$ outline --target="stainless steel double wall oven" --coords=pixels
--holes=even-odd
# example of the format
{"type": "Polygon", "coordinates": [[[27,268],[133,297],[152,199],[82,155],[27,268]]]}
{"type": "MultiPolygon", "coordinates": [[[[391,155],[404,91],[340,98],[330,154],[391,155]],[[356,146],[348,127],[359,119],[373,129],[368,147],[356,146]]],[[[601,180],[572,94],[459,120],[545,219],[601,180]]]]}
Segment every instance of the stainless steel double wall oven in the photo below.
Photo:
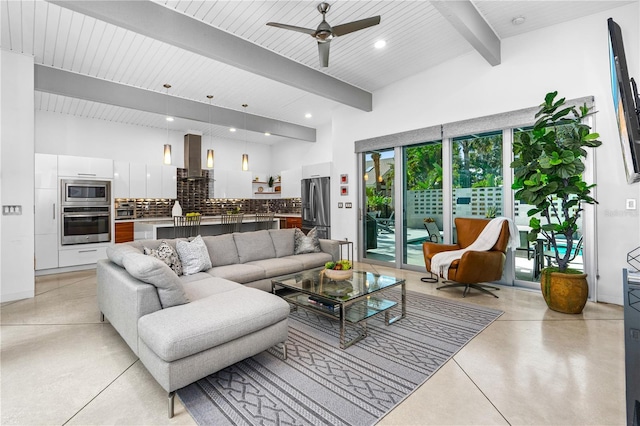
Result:
{"type": "Polygon", "coordinates": [[[67,245],[106,242],[111,241],[111,181],[85,180],[76,180],[62,179],[61,184],[61,245],[67,245]]]}

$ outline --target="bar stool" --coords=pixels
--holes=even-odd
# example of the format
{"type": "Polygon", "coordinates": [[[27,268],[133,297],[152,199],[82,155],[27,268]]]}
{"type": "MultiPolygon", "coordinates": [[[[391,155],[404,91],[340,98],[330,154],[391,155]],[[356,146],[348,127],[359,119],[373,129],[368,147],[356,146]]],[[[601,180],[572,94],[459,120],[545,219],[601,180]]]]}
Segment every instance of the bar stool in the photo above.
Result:
{"type": "Polygon", "coordinates": [[[174,216],[174,238],[187,238],[196,236],[199,234],[200,222],[200,215],[196,216],[191,216],[187,217],[183,216],[174,216]]]}
{"type": "Polygon", "coordinates": [[[222,229],[222,233],[224,234],[236,232],[240,232],[241,227],[243,219],[243,214],[225,214],[227,215],[222,215],[221,219],[222,229]]]}
{"type": "Polygon", "coordinates": [[[270,213],[256,213],[256,230],[267,230],[272,228],[274,216],[276,213],[272,212],[270,213]]]}

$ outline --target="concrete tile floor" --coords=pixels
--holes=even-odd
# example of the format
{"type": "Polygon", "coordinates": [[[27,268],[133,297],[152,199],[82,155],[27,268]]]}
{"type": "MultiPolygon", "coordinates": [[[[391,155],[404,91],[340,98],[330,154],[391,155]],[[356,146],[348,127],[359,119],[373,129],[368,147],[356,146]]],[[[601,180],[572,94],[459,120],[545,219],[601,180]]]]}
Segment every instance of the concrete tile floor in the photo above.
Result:
{"type": "MultiPolygon", "coordinates": [[[[623,425],[625,421],[623,315],[621,306],[589,303],[581,315],[564,315],[548,310],[537,292],[502,287],[497,299],[472,291],[463,301],[506,311],[501,317],[467,345],[417,390],[381,420],[380,425],[495,425],[505,424],[568,425],[623,425]]],[[[100,323],[96,299],[95,270],[36,277],[36,298],[5,303],[0,306],[0,424],[195,424],[176,397],[176,417],[167,419],[165,393],[108,323],[100,323]]],[[[360,263],[359,269],[404,277],[410,290],[461,301],[461,289],[435,290],[436,285],[419,282],[420,273],[360,263]]]]}

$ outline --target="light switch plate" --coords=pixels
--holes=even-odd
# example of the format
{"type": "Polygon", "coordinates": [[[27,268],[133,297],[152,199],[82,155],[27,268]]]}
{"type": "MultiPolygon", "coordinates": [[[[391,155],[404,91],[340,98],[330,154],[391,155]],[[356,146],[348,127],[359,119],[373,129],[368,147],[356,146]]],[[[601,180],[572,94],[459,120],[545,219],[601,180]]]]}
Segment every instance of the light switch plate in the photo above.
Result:
{"type": "Polygon", "coordinates": [[[22,206],[20,205],[3,205],[2,208],[2,214],[5,215],[21,215],[22,213],[22,206]]]}
{"type": "Polygon", "coordinates": [[[343,208],[343,203],[342,202],[338,202],[338,208],[343,208]]]}
{"type": "Polygon", "coordinates": [[[352,208],[352,203],[350,202],[346,202],[345,204],[345,208],[349,209],[352,208]]]}
{"type": "Polygon", "coordinates": [[[626,199],[626,209],[629,210],[635,210],[636,208],[636,199],[626,199]]]}

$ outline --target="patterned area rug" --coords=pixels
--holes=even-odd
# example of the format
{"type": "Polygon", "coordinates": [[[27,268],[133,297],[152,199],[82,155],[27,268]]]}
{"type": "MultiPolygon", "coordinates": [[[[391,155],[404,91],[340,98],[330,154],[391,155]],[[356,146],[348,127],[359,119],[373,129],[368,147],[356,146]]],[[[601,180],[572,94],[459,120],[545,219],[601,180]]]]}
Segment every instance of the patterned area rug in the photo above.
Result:
{"type": "MultiPolygon", "coordinates": [[[[306,309],[299,309],[290,315],[287,361],[280,360],[278,350],[267,351],[229,367],[178,391],[178,395],[196,422],[201,425],[241,425],[290,424],[373,425],[424,382],[467,343],[503,313],[499,311],[407,291],[407,317],[389,326],[385,326],[383,314],[368,320],[368,337],[345,350],[339,349],[339,322],[316,314],[306,309]]],[[[398,298],[399,290],[386,292],[386,297],[398,298]]]]}

